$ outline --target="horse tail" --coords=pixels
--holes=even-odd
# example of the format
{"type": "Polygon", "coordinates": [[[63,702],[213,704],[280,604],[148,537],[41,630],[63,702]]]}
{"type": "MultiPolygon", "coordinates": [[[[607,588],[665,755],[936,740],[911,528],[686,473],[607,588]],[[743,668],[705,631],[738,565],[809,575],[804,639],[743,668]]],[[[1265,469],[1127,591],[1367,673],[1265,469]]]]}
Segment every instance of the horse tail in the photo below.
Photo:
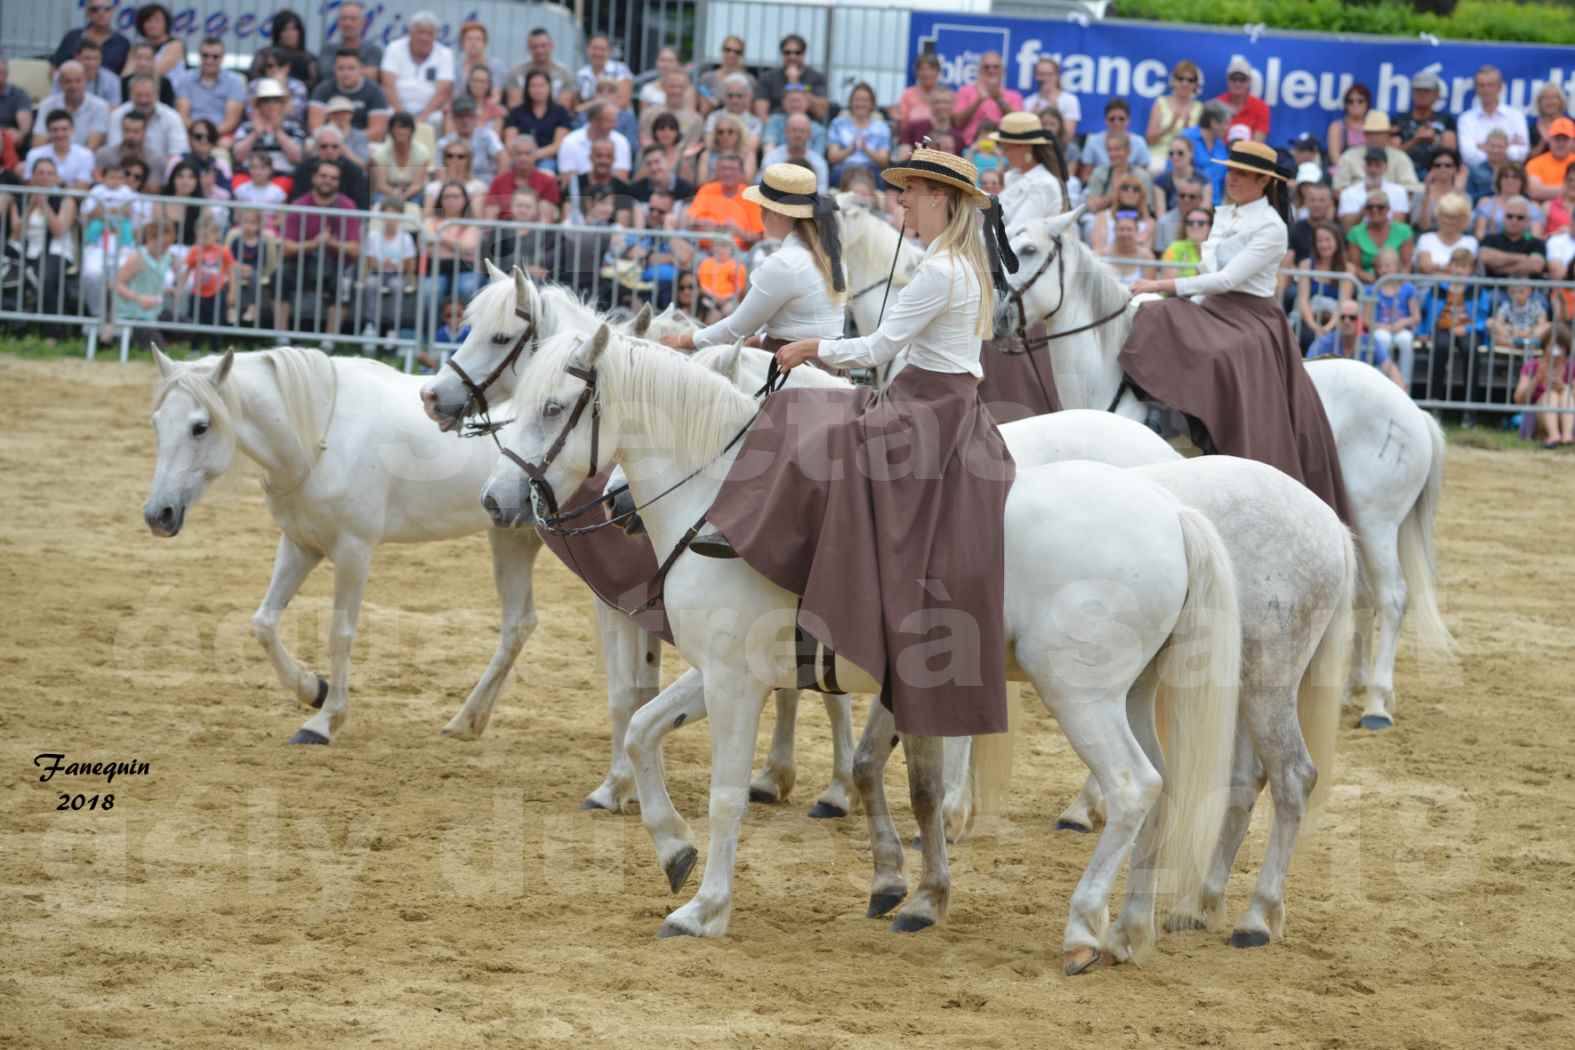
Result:
{"type": "Polygon", "coordinates": [[[1008,684],[1008,730],[1004,733],[976,736],[972,738],[972,792],[975,820],[1004,815],[1011,772],[1014,743],[1020,728],[1022,714],[1015,688],[1008,684]]]}
{"type": "Polygon", "coordinates": [[[1242,637],[1240,610],[1233,565],[1217,529],[1199,510],[1178,506],[1188,574],[1188,591],[1173,637],[1158,656],[1158,720],[1166,727],[1164,789],[1156,809],[1160,870],[1171,873],[1171,889],[1184,900],[1200,889],[1218,842],[1227,803],[1237,717],[1242,637]]]}
{"type": "Polygon", "coordinates": [[[1335,597],[1333,614],[1325,629],[1299,687],[1298,713],[1301,732],[1317,774],[1314,790],[1309,801],[1309,813],[1321,809],[1332,787],[1340,713],[1348,682],[1355,631],[1354,607],[1359,560],[1350,531],[1341,527],[1344,562],[1342,585],[1335,597]]]}
{"type": "Polygon", "coordinates": [[[1424,647],[1448,653],[1454,650],[1455,642],[1441,614],[1437,601],[1436,557],[1434,535],[1435,519],[1441,496],[1446,453],[1445,436],[1439,424],[1428,414],[1422,412],[1431,440],[1431,458],[1428,477],[1414,504],[1400,526],[1398,541],[1401,569],[1407,590],[1410,606],[1424,647]]]}

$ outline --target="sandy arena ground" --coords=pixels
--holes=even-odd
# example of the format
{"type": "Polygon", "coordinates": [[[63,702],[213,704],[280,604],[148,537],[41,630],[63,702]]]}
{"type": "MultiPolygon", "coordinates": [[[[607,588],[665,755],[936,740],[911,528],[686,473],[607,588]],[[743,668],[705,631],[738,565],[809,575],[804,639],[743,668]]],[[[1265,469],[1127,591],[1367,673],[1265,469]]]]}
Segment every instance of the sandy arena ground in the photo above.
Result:
{"type": "MultiPolygon", "coordinates": [[[[0,802],[0,1047],[540,1046],[547,1045],[858,1047],[1308,1047],[1312,1049],[1575,1046],[1570,980],[1575,824],[1568,517],[1575,457],[1452,449],[1441,525],[1446,617],[1464,645],[1460,662],[1420,661],[1409,643],[1401,652],[1399,726],[1381,735],[1343,728],[1337,790],[1320,826],[1304,838],[1289,885],[1289,936],[1265,950],[1235,951],[1217,933],[1166,937],[1152,961],[1067,980],[1058,971],[1067,900],[1093,840],[1049,829],[1083,771],[1037,702],[1018,756],[1006,837],[955,849],[953,907],[944,927],[905,937],[863,917],[870,865],[863,819],[815,823],[804,814],[829,773],[827,722],[813,699],[801,711],[799,785],[788,805],[752,808],[745,826],[731,934],[721,941],[657,941],[661,917],[688,897],[671,897],[638,819],[576,809],[606,769],[606,712],[585,594],[548,553],[537,564],[539,627],[483,741],[463,744],[438,735],[493,650],[497,617],[484,538],[379,551],[357,645],[350,720],[330,749],[284,746],[305,715],[279,688],[247,625],[266,584],[276,537],[249,461],[209,491],[176,541],[153,540],[140,520],[154,453],[147,415],[152,366],[0,360],[7,410],[1,423],[0,720],[5,726],[0,802]],[[92,779],[39,783],[33,756],[53,750],[78,760],[145,759],[149,775],[116,779],[111,812],[56,812],[58,791],[103,791],[92,779]]],[[[704,728],[681,731],[666,750],[675,802],[703,835],[709,746],[704,728]]],[[[284,620],[289,645],[322,670],[332,575],[320,568],[284,620]]],[[[1231,886],[1230,914],[1243,910],[1264,844],[1266,800],[1231,886]]],[[[900,760],[889,784],[901,823],[910,827],[900,760]]]]}

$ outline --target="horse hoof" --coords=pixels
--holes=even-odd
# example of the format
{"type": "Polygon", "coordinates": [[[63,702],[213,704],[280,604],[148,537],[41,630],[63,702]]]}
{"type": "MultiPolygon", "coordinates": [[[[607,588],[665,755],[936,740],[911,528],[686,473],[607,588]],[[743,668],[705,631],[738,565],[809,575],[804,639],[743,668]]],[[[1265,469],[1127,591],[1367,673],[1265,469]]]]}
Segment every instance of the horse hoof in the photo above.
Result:
{"type": "Polygon", "coordinates": [[[923,916],[908,914],[904,914],[896,917],[890,925],[890,932],[897,933],[915,933],[934,925],[934,921],[923,916]]]}
{"type": "Polygon", "coordinates": [[[1064,958],[1064,972],[1066,976],[1075,976],[1088,972],[1099,964],[1103,957],[1098,949],[1090,947],[1081,947],[1065,953],[1064,958]]]}
{"type": "Polygon", "coordinates": [[[301,728],[290,738],[289,743],[293,745],[303,744],[308,745],[326,745],[330,743],[329,738],[312,730],[301,728]]]}
{"type": "Polygon", "coordinates": [[[1363,715],[1359,721],[1359,727],[1372,731],[1380,731],[1390,729],[1393,725],[1393,721],[1386,715],[1363,715]]]}
{"type": "Polygon", "coordinates": [[[697,850],[692,846],[686,846],[683,850],[667,862],[664,867],[669,883],[671,891],[675,893],[681,889],[689,877],[698,859],[697,850]]]}
{"type": "Polygon", "coordinates": [[[581,811],[589,811],[606,810],[610,808],[590,797],[586,797],[582,802],[579,807],[581,811]]]}
{"type": "Polygon", "coordinates": [[[874,893],[870,895],[866,918],[877,918],[882,917],[897,907],[905,899],[906,893],[874,893]]]}
{"type": "Polygon", "coordinates": [[[327,680],[320,675],[317,676],[318,687],[316,696],[310,706],[314,709],[320,709],[328,696],[329,686],[327,680]]]}
{"type": "Polygon", "coordinates": [[[1055,826],[1055,830],[1060,831],[1070,831],[1080,833],[1089,833],[1093,830],[1090,825],[1077,821],[1065,818],[1057,820],[1055,826]]]}
{"type": "Polygon", "coordinates": [[[1232,947],[1240,949],[1254,948],[1268,945],[1271,939],[1268,932],[1256,930],[1237,930],[1232,933],[1229,943],[1232,947]]]}
{"type": "Polygon", "coordinates": [[[811,819],[839,819],[847,817],[847,811],[841,807],[822,801],[817,801],[808,814],[811,819]]]}
{"type": "Polygon", "coordinates": [[[762,788],[754,787],[750,787],[749,798],[751,803],[777,804],[781,801],[776,795],[762,788]]]}
{"type": "Polygon", "coordinates": [[[697,936],[697,934],[678,925],[670,922],[664,922],[660,928],[657,935],[658,939],[665,939],[677,937],[682,937],[697,936]]]}

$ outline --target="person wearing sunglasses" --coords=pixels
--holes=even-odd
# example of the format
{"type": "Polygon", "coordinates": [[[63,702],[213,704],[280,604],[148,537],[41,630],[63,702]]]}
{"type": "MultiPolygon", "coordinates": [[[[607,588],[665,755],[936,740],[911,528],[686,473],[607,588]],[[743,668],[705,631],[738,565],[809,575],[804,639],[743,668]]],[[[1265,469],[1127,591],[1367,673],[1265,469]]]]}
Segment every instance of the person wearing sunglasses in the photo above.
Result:
{"type": "Polygon", "coordinates": [[[1362,178],[1339,191],[1338,216],[1347,228],[1354,227],[1367,216],[1366,208],[1371,194],[1379,192],[1385,195],[1388,203],[1388,213],[1397,220],[1407,220],[1410,206],[1410,197],[1405,188],[1388,178],[1388,156],[1383,149],[1375,146],[1364,148],[1362,178]]]}
{"type": "Polygon", "coordinates": [[[172,78],[176,99],[175,108],[187,125],[198,119],[210,120],[219,130],[221,136],[230,136],[243,118],[248,95],[247,84],[240,74],[224,68],[225,49],[222,40],[216,36],[208,36],[202,40],[198,50],[199,64],[196,69],[177,69],[172,78]]]}
{"type": "Polygon", "coordinates": [[[1326,133],[1329,156],[1335,158],[1343,156],[1346,150],[1367,145],[1366,118],[1372,107],[1372,95],[1369,88],[1359,83],[1354,83],[1346,90],[1342,103],[1343,111],[1341,117],[1330,123],[1326,133]]]}
{"type": "Polygon", "coordinates": [[[980,134],[980,126],[986,122],[997,126],[1007,113],[1023,110],[1024,106],[1022,95],[1004,86],[1004,60],[998,52],[987,52],[980,58],[975,81],[962,87],[956,94],[952,119],[952,128],[958,139],[959,147],[966,148],[973,145],[980,134]]]}
{"type": "Polygon", "coordinates": [[[1448,110],[1438,105],[1443,83],[1438,74],[1430,71],[1424,71],[1413,75],[1410,81],[1411,93],[1411,109],[1393,120],[1395,138],[1399,147],[1409,155],[1418,171],[1426,169],[1436,151],[1442,149],[1457,150],[1456,119],[1448,110]]]}
{"type": "Polygon", "coordinates": [[[91,43],[99,49],[103,68],[118,77],[124,69],[129,55],[130,40],[113,29],[114,0],[88,0],[83,6],[87,24],[67,30],[50,59],[51,71],[56,71],[69,60],[77,58],[81,45],[91,43]]]}
{"type": "Polygon", "coordinates": [[[826,119],[829,108],[826,76],[808,64],[807,44],[804,38],[796,33],[791,33],[783,37],[779,45],[781,66],[763,71],[759,79],[759,90],[754,101],[755,114],[763,120],[783,108],[783,97],[788,84],[801,85],[810,95],[809,110],[817,121],[823,123],[826,119]]]}
{"type": "Polygon", "coordinates": [[[1145,138],[1155,155],[1166,154],[1181,132],[1197,124],[1202,114],[1202,103],[1197,97],[1202,88],[1202,76],[1197,64],[1184,58],[1173,66],[1170,77],[1171,93],[1156,99],[1150,112],[1145,138]]]}
{"type": "Polygon", "coordinates": [[[1253,71],[1249,62],[1243,57],[1232,58],[1227,70],[1227,90],[1215,99],[1229,108],[1230,118],[1227,124],[1243,124],[1251,129],[1253,142],[1266,142],[1270,132],[1270,110],[1262,99],[1252,94],[1252,81],[1253,71]]]}
{"type": "Polygon", "coordinates": [[[748,111],[753,114],[753,100],[759,93],[759,83],[745,64],[747,45],[743,38],[730,35],[722,41],[720,62],[702,73],[697,83],[702,111],[709,113],[723,104],[726,80],[731,77],[742,77],[747,85],[749,96],[748,111]]]}
{"type": "Polygon", "coordinates": [[[1371,284],[1377,280],[1377,257],[1384,249],[1393,249],[1399,254],[1402,271],[1411,272],[1415,232],[1408,224],[1394,217],[1389,196],[1382,189],[1370,191],[1366,196],[1362,214],[1363,218],[1348,232],[1348,244],[1357,250],[1354,260],[1356,276],[1365,284],[1371,284]]]}
{"type": "Polygon", "coordinates": [[[1375,341],[1371,333],[1364,330],[1360,305],[1353,300],[1341,304],[1335,328],[1317,339],[1308,352],[1307,359],[1332,358],[1345,358],[1362,361],[1375,367],[1404,390],[1405,384],[1402,375],[1382,345],[1375,341]]]}
{"type": "Polygon", "coordinates": [[[1075,135],[1081,118],[1081,106],[1077,96],[1061,89],[1059,62],[1052,56],[1042,55],[1035,61],[1034,72],[1036,91],[1025,99],[1024,110],[1037,115],[1048,109],[1056,109],[1061,116],[1062,128],[1057,137],[1064,143],[1071,140],[1075,135]]]}
{"type": "Polygon", "coordinates": [[[1488,234],[1481,239],[1479,258],[1485,273],[1493,277],[1541,277],[1547,268],[1547,243],[1531,231],[1532,204],[1525,196],[1511,196],[1503,202],[1503,231],[1488,234]]]}

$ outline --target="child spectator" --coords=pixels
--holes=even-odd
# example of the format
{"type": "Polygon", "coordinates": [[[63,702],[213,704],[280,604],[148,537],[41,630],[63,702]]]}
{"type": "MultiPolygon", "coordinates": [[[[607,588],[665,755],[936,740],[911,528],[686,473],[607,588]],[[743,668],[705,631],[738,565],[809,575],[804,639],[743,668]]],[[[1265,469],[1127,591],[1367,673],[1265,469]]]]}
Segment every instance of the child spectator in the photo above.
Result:
{"type": "Polygon", "coordinates": [[[1179,278],[1197,275],[1201,260],[1201,245],[1208,237],[1212,224],[1212,213],[1203,208],[1194,208],[1187,213],[1184,220],[1184,236],[1173,241],[1166,247],[1162,257],[1165,262],[1186,264],[1185,266],[1164,268],[1161,276],[1179,278]]]}
{"type": "MultiPolygon", "coordinates": [[[[1458,248],[1452,254],[1447,270],[1449,279],[1429,288],[1423,300],[1423,330],[1430,333],[1432,345],[1427,376],[1426,397],[1432,400],[1453,400],[1455,394],[1470,395],[1468,380],[1473,346],[1483,332],[1491,295],[1480,294],[1480,287],[1465,284],[1475,268],[1475,260],[1470,249],[1458,248]]],[[[1467,425],[1474,425],[1474,416],[1468,413],[1463,420],[1467,425]]]]}
{"type": "Polygon", "coordinates": [[[1317,276],[1317,274],[1342,274],[1350,271],[1342,230],[1332,222],[1324,222],[1313,226],[1312,252],[1299,263],[1298,269],[1306,272],[1297,279],[1296,311],[1299,322],[1299,343],[1304,355],[1318,338],[1337,329],[1340,304],[1354,296],[1352,282],[1332,276],[1317,276]]]}
{"type": "MultiPolygon", "coordinates": [[[[225,293],[234,273],[235,261],[229,250],[220,243],[221,227],[212,215],[204,214],[197,222],[198,243],[187,252],[184,267],[186,277],[183,290],[191,297],[190,315],[195,324],[217,326],[224,315],[225,293]]],[[[208,350],[215,353],[221,349],[221,336],[215,331],[208,336],[208,350]]]]}
{"type": "Polygon", "coordinates": [[[1517,404],[1542,407],[1550,411],[1522,413],[1521,437],[1533,439],[1538,422],[1544,435],[1543,448],[1553,449],[1560,445],[1575,444],[1575,414],[1568,411],[1575,406],[1575,358],[1569,354],[1569,329],[1563,327],[1557,331],[1546,352],[1523,363],[1512,399],[1517,404]]]}
{"type": "Polygon", "coordinates": [[[271,159],[267,153],[259,151],[249,155],[248,164],[249,180],[238,184],[232,191],[237,202],[266,206],[259,212],[263,217],[264,228],[271,234],[278,235],[280,222],[277,207],[286,203],[285,189],[273,181],[273,169],[271,159]]]}
{"type": "MultiPolygon", "coordinates": [[[[175,239],[174,223],[159,216],[142,227],[138,248],[124,257],[115,281],[115,315],[118,320],[145,323],[159,320],[163,312],[165,291],[174,261],[172,249],[175,239]]],[[[132,330],[132,342],[137,345],[144,345],[154,340],[164,341],[154,329],[143,327],[132,330]]]]}
{"type": "MultiPolygon", "coordinates": [[[[1396,364],[1403,379],[1403,389],[1409,390],[1414,368],[1413,332],[1420,320],[1420,305],[1415,285],[1408,281],[1398,283],[1381,280],[1376,289],[1368,320],[1368,326],[1375,344],[1396,364]]],[[[1400,272],[1400,256],[1392,249],[1384,249],[1377,257],[1377,274],[1380,279],[1394,276],[1400,272]]]]}
{"type": "MultiPolygon", "coordinates": [[[[459,347],[468,336],[470,329],[463,319],[464,304],[451,299],[443,304],[441,323],[435,333],[435,341],[438,345],[448,347],[459,347]]],[[[430,362],[422,361],[430,367],[430,362]]]]}
{"type": "Polygon", "coordinates": [[[415,239],[405,219],[405,209],[398,199],[387,198],[378,205],[383,221],[371,225],[366,234],[360,258],[363,272],[361,313],[366,320],[361,334],[370,338],[399,325],[403,302],[397,296],[414,294],[418,251],[415,239]]]}
{"type": "MultiPolygon", "coordinates": [[[[107,274],[117,267],[123,254],[131,251],[136,240],[133,221],[136,193],[125,184],[125,167],[117,158],[103,169],[102,181],[94,186],[83,203],[81,214],[84,222],[82,259],[80,273],[85,302],[90,311],[107,322],[109,318],[106,296],[107,274]]],[[[100,338],[106,341],[114,337],[114,330],[106,324],[100,338]]]]}
{"type": "Polygon", "coordinates": [[[710,300],[715,309],[723,313],[731,312],[745,287],[747,276],[744,266],[734,258],[734,247],[730,240],[725,238],[716,238],[710,244],[710,256],[700,263],[698,274],[701,289],[710,300]]]}
{"type": "Polygon", "coordinates": [[[998,195],[1004,190],[1003,173],[999,168],[979,172],[979,185],[981,190],[987,194],[998,195]]]}
{"type": "Polygon", "coordinates": [[[234,260],[230,273],[226,315],[229,325],[267,327],[272,317],[271,304],[263,291],[271,286],[273,276],[280,264],[282,249],[278,238],[264,230],[263,213],[255,209],[239,210],[236,226],[226,236],[225,245],[234,260]]]}
{"type": "Polygon", "coordinates": [[[966,155],[980,173],[1000,169],[1004,171],[1006,162],[1003,154],[999,151],[996,137],[997,123],[990,121],[982,121],[978,127],[978,136],[966,155]]]}
{"type": "Polygon", "coordinates": [[[1510,287],[1508,298],[1501,300],[1487,326],[1495,346],[1527,351],[1540,350],[1551,328],[1546,305],[1540,296],[1534,296],[1530,283],[1520,283],[1510,287]]]}

